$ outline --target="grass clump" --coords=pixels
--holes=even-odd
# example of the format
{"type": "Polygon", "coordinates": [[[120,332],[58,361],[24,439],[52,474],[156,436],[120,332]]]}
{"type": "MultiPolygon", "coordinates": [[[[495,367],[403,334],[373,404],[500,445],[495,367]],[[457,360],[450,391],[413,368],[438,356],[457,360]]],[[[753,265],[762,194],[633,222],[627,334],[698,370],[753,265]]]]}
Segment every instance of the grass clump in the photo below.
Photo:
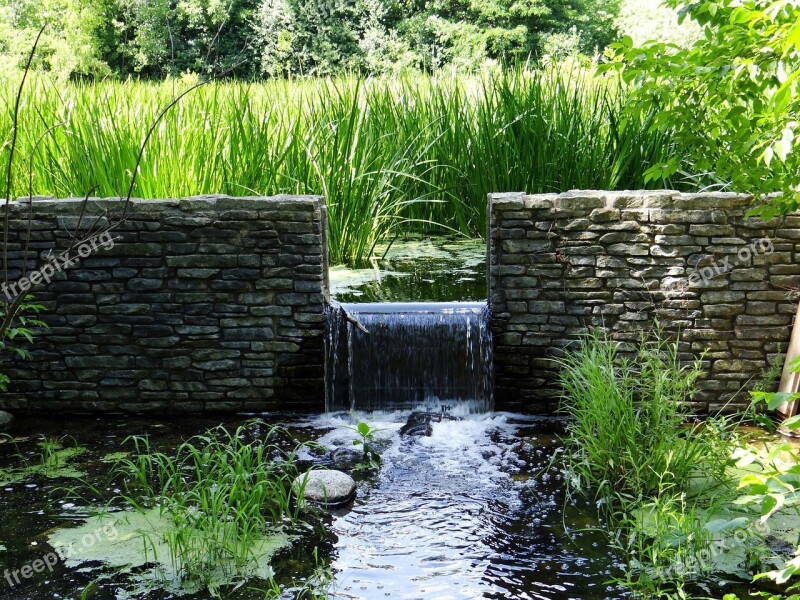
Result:
{"type": "Polygon", "coordinates": [[[121,460],[116,468],[125,478],[125,501],[140,512],[147,513],[155,508],[161,516],[171,520],[158,539],[145,542],[145,551],[168,548],[171,571],[181,579],[215,591],[220,585],[242,582],[251,577],[269,578],[273,572],[263,564],[270,556],[306,523],[301,517],[301,507],[292,498],[292,483],[300,473],[295,458],[303,444],[286,446],[284,429],[251,421],[231,432],[221,426],[183,442],[171,456],[152,449],[146,436],[129,438],[135,449],[132,456],[121,460]]]}
{"type": "Polygon", "coordinates": [[[687,366],[680,363],[677,342],[669,342],[658,329],[652,339],[642,339],[632,356],[623,356],[618,344],[601,331],[595,331],[582,339],[577,347],[562,360],[561,382],[564,390],[563,408],[570,417],[564,449],[572,490],[622,506],[641,497],[657,497],[666,492],[686,492],[694,478],[723,475],[726,459],[703,424],[687,425],[687,403],[693,394],[701,369],[699,360],[687,366]]]}
{"type": "MultiPolygon", "coordinates": [[[[171,198],[211,192],[235,195],[325,194],[329,209],[329,247],[331,262],[365,267],[376,243],[410,232],[456,232],[473,237],[486,235],[486,193],[502,191],[549,192],[577,189],[635,189],[653,186],[642,177],[647,168],[665,161],[670,152],[670,141],[646,121],[622,117],[626,91],[615,81],[578,69],[553,68],[542,70],[519,69],[470,77],[420,74],[370,79],[347,76],[306,80],[219,81],[197,89],[167,113],[150,139],[137,174],[135,195],[144,198],[171,198]]],[[[20,115],[19,159],[15,164],[13,195],[27,195],[30,181],[35,194],[82,197],[90,188],[97,196],[120,196],[128,187],[143,135],[160,110],[185,86],[179,82],[109,81],[58,85],[41,75],[33,78],[20,115]]],[[[0,81],[0,101],[13,101],[14,81],[0,81]]],[[[0,113],[0,139],[12,130],[9,116],[0,113]]],[[[0,173],[0,186],[5,185],[6,173],[0,173]]]]}
{"type": "Polygon", "coordinates": [[[710,562],[697,559],[709,550],[713,537],[709,517],[731,492],[727,485],[728,445],[725,441],[725,425],[717,422],[689,423],[688,407],[701,371],[699,359],[687,365],[679,360],[679,341],[670,341],[657,325],[650,337],[643,337],[633,353],[626,354],[602,329],[588,334],[562,360],[563,408],[569,417],[563,452],[569,495],[595,501],[608,527],[611,544],[627,562],[627,571],[621,582],[660,598],[666,589],[681,590],[686,582],[712,568],[710,562]]]}

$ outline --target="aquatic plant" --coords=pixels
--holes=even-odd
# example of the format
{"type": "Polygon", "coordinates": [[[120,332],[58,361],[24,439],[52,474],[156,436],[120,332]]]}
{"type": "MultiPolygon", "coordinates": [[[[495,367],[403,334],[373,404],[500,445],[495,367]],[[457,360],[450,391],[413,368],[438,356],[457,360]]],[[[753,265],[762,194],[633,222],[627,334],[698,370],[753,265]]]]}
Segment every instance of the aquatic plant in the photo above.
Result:
{"type": "Polygon", "coordinates": [[[569,416],[563,454],[572,492],[585,494],[597,500],[603,498],[612,505],[643,497],[657,497],[667,490],[671,493],[685,491],[693,480],[699,477],[722,477],[727,458],[702,424],[687,424],[687,403],[695,390],[694,385],[701,372],[700,360],[684,366],[679,359],[678,341],[671,341],[657,328],[650,339],[643,337],[632,356],[622,356],[619,343],[611,340],[604,330],[595,330],[581,339],[577,347],[560,360],[560,380],[563,387],[562,409],[569,416]]]}
{"type": "MultiPolygon", "coordinates": [[[[788,515],[800,515],[800,460],[795,445],[784,441],[766,449],[747,446],[739,447],[733,455],[737,467],[748,469],[741,477],[737,488],[743,493],[736,501],[738,505],[750,507],[755,511],[761,523],[768,524],[778,519],[785,522],[788,515]]],[[[794,556],[784,564],[757,574],[755,580],[768,579],[790,592],[800,590],[800,548],[796,539],[791,542],[795,549],[794,556]]],[[[762,387],[750,392],[755,404],[764,403],[769,410],[776,410],[782,403],[800,400],[800,394],[793,392],[772,392],[762,387]]],[[[800,428],[800,415],[794,415],[784,420],[782,426],[792,433],[800,428]]],[[[787,365],[791,373],[800,372],[800,358],[796,358],[787,365]]],[[[800,594],[792,594],[787,600],[798,600],[800,594]]],[[[772,596],[777,600],[780,596],[772,596]]]]}
{"type": "Polygon", "coordinates": [[[355,470],[368,470],[380,468],[382,461],[380,454],[375,445],[376,435],[378,430],[372,427],[366,422],[360,421],[355,428],[358,437],[352,441],[354,446],[361,446],[362,452],[362,456],[360,460],[354,467],[355,470]]]}
{"type": "Polygon", "coordinates": [[[623,355],[620,345],[603,330],[591,331],[561,360],[562,408],[569,416],[562,457],[569,496],[593,499],[608,525],[611,544],[628,563],[622,583],[660,598],[668,589],[680,595],[685,582],[714,567],[696,558],[708,546],[713,538],[707,523],[718,507],[733,499],[732,484],[725,474],[731,442],[726,439],[727,422],[689,423],[687,406],[701,372],[699,359],[685,366],[679,359],[679,340],[670,340],[657,324],[651,334],[642,336],[632,355],[623,355]]]}
{"type": "MultiPolygon", "coordinates": [[[[63,478],[80,479],[86,476],[84,472],[74,467],[70,463],[72,459],[85,453],[86,449],[79,446],[75,440],[69,436],[63,436],[59,438],[49,438],[41,435],[37,444],[40,450],[36,454],[36,459],[32,460],[17,447],[16,458],[20,464],[0,469],[0,485],[4,485],[25,480],[34,477],[42,477],[52,479],[63,478]]],[[[17,440],[7,435],[4,439],[17,445],[17,440]]]]}
{"type": "Polygon", "coordinates": [[[186,441],[170,455],[151,448],[148,438],[136,436],[129,438],[135,449],[133,456],[120,460],[115,469],[125,480],[125,501],[140,512],[155,508],[161,516],[171,520],[171,526],[162,532],[160,539],[150,541],[152,548],[167,546],[170,561],[179,577],[213,590],[224,584],[256,575],[265,576],[264,558],[286,542],[292,525],[302,526],[301,508],[292,498],[292,483],[300,473],[295,462],[297,452],[304,444],[286,446],[284,429],[254,421],[241,426],[231,433],[221,425],[186,441]]]}

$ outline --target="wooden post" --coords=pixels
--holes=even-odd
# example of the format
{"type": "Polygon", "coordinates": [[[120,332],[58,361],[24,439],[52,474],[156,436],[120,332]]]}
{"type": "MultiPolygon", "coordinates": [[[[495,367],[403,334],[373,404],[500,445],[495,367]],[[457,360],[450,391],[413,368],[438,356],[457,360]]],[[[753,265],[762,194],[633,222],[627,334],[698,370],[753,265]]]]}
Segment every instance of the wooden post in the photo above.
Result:
{"type": "MultiPolygon", "coordinates": [[[[795,318],[789,345],[786,355],[778,392],[793,393],[800,391],[800,373],[790,372],[790,364],[800,356],[800,304],[798,308],[795,318]]],[[[777,409],[778,414],[785,419],[794,415],[798,412],[798,401],[782,403],[777,409]]]]}

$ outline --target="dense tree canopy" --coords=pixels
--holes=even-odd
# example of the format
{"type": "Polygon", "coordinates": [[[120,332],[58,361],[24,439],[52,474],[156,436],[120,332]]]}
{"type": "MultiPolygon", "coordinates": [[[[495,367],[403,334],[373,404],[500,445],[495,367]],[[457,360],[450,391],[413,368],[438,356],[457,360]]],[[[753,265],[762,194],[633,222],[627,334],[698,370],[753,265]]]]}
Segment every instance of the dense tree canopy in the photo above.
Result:
{"type": "Polygon", "coordinates": [[[369,0],[0,0],[0,50],[6,66],[18,65],[42,23],[49,23],[36,66],[67,76],[125,76],[131,74],[158,77],[189,72],[230,71],[241,76],[284,74],[323,74],[338,71],[384,72],[412,68],[430,70],[450,65],[465,71],[477,70],[488,62],[515,62],[539,58],[542,54],[591,53],[603,48],[615,38],[614,20],[619,8],[617,0],[369,0]]]}
{"type": "Polygon", "coordinates": [[[653,42],[636,48],[628,37],[613,45],[614,59],[612,63],[632,85],[629,109],[638,114],[652,113],[654,127],[669,133],[676,144],[672,159],[649,170],[650,178],[671,177],[681,168],[695,173],[710,173],[725,186],[765,198],[769,192],[784,192],[781,196],[764,202],[761,210],[764,217],[795,210],[800,204],[800,160],[796,132],[800,118],[800,8],[799,0],[704,0],[690,3],[685,0],[667,0],[668,4],[681,10],[682,16],[692,18],[702,27],[703,35],[688,47],[653,42]]]}

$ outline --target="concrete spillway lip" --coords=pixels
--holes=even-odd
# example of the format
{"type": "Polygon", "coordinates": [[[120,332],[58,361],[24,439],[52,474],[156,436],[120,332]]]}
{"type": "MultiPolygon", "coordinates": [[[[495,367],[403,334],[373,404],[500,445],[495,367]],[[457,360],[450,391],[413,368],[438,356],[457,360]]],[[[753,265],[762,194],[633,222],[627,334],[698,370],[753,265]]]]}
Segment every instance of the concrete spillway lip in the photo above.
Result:
{"type": "Polygon", "coordinates": [[[348,312],[356,314],[389,314],[412,313],[445,313],[478,312],[484,310],[487,306],[487,302],[397,302],[375,303],[341,303],[342,307],[348,312]]]}
{"type": "Polygon", "coordinates": [[[341,471],[330,469],[320,469],[311,471],[297,477],[292,484],[292,489],[296,496],[301,496],[306,500],[331,508],[344,505],[353,500],[356,494],[356,484],[351,476],[341,471]]]}

